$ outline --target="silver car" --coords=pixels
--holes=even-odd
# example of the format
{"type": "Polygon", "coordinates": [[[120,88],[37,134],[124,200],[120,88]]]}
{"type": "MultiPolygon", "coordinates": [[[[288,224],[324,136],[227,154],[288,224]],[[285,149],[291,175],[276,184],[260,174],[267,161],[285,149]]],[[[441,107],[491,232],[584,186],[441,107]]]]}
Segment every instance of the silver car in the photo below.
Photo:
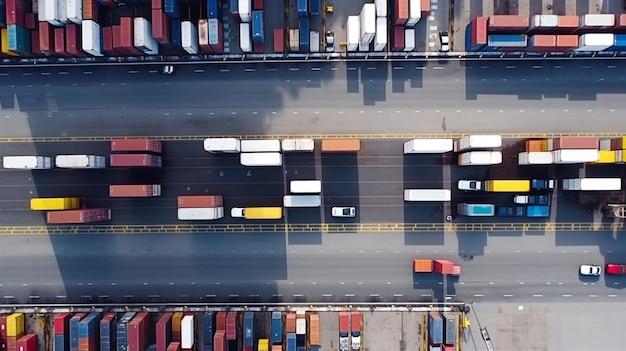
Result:
{"type": "Polygon", "coordinates": [[[579,269],[579,271],[580,275],[587,276],[597,276],[601,275],[602,269],[603,268],[599,265],[582,264],[579,269]]]}
{"type": "Polygon", "coordinates": [[[331,212],[332,216],[335,217],[355,217],[356,213],[356,208],[354,207],[332,207],[331,212]]]}

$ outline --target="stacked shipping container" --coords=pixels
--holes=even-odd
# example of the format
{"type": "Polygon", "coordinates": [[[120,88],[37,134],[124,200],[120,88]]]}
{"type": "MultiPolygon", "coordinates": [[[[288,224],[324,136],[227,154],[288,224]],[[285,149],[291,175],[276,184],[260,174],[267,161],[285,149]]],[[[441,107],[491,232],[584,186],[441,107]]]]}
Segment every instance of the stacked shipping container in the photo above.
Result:
{"type": "Polygon", "coordinates": [[[69,351],[69,321],[71,317],[69,313],[65,313],[57,315],[53,319],[53,351],[69,351]]]}
{"type": "Polygon", "coordinates": [[[223,199],[222,195],[205,195],[201,196],[178,196],[178,220],[213,220],[223,218],[224,214],[223,199]]]}
{"type": "Polygon", "coordinates": [[[106,313],[100,322],[100,351],[115,351],[116,341],[117,319],[117,313],[106,313]]]}

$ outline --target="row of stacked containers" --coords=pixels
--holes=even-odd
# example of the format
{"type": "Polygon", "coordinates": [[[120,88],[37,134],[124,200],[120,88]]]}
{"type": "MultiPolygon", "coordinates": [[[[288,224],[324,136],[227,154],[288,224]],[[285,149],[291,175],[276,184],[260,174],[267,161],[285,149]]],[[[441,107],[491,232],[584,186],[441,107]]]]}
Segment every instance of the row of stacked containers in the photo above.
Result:
{"type": "MultiPolygon", "coordinates": [[[[168,312],[160,314],[144,312],[106,313],[97,312],[85,313],[62,313],[52,317],[52,351],[236,351],[318,351],[320,346],[319,317],[317,313],[294,313],[272,312],[269,321],[270,314],[265,312],[232,312],[168,312]]],[[[25,334],[25,314],[15,313],[7,316],[0,316],[0,350],[13,351],[37,351],[37,334],[25,334]]]]}
{"type": "Polygon", "coordinates": [[[587,14],[580,16],[539,15],[530,16],[508,15],[496,15],[488,17],[476,17],[466,26],[466,52],[484,52],[495,51],[514,52],[518,51],[541,52],[566,52],[575,51],[586,52],[609,51],[626,51],[626,14],[617,15],[611,14],[587,14]]]}

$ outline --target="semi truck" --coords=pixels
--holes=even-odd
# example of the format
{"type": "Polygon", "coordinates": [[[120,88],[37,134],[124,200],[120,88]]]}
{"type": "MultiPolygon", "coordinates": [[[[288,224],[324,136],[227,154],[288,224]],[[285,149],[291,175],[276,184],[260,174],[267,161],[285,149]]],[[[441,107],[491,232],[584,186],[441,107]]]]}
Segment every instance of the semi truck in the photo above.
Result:
{"type": "Polygon", "coordinates": [[[350,351],[349,338],[349,333],[350,331],[349,326],[349,322],[350,316],[348,312],[338,312],[339,320],[339,351],[350,351]]]}
{"type": "Polygon", "coordinates": [[[453,139],[414,139],[404,143],[404,154],[423,153],[429,154],[430,153],[442,153],[449,152],[453,150],[453,139]]]}
{"type": "Polygon", "coordinates": [[[622,182],[621,178],[575,178],[571,179],[563,179],[563,190],[588,191],[616,191],[621,190],[622,182]]]}
{"type": "Polygon", "coordinates": [[[404,189],[404,201],[431,201],[435,202],[442,201],[451,201],[451,191],[447,189],[404,189]]]}
{"type": "Polygon", "coordinates": [[[460,275],[460,266],[454,264],[452,261],[439,259],[434,260],[432,259],[413,259],[413,273],[437,273],[445,275],[452,275],[456,276],[460,275]]]}
{"type": "Polygon", "coordinates": [[[152,139],[112,139],[111,142],[111,152],[141,152],[162,153],[162,144],[160,141],[152,139]]]}
{"type": "Polygon", "coordinates": [[[55,161],[56,167],[61,168],[70,168],[87,169],[106,168],[106,159],[104,156],[92,155],[56,155],[55,161]]]}
{"type": "Polygon", "coordinates": [[[80,204],[79,197],[64,197],[62,198],[32,198],[30,201],[30,209],[36,211],[40,211],[45,210],[50,211],[63,210],[78,209],[80,204]]]}
{"type": "Polygon", "coordinates": [[[287,195],[283,197],[283,203],[284,207],[321,207],[321,195],[287,195]]]}
{"type": "Polygon", "coordinates": [[[540,205],[548,205],[549,203],[549,197],[546,195],[515,195],[514,198],[514,203],[517,204],[540,205]]]}
{"type": "Polygon", "coordinates": [[[111,213],[110,209],[97,208],[95,209],[79,209],[47,212],[47,224],[79,224],[103,221],[111,220],[111,213]]]}
{"type": "Polygon", "coordinates": [[[161,156],[146,154],[110,154],[110,163],[111,167],[162,167],[162,160],[161,156]]]}
{"type": "Polygon", "coordinates": [[[43,156],[3,156],[3,168],[8,169],[48,169],[52,168],[51,158],[43,156]]]}
{"type": "Polygon", "coordinates": [[[213,208],[178,208],[178,220],[215,220],[220,219],[224,217],[224,207],[215,207],[213,208]]]}
{"type": "Polygon", "coordinates": [[[497,148],[502,146],[502,139],[500,135],[468,135],[454,142],[454,151],[462,151],[478,149],[484,149],[497,148]]]}
{"type": "Polygon", "coordinates": [[[554,160],[552,152],[522,152],[518,154],[518,165],[550,164],[554,163],[554,160]]]}
{"type": "Polygon", "coordinates": [[[233,207],[231,210],[231,217],[236,218],[243,218],[251,220],[260,219],[268,219],[266,220],[275,219],[282,219],[282,207],[249,207],[245,208],[233,207]]]}
{"type": "Polygon", "coordinates": [[[461,166],[491,165],[500,164],[502,163],[502,153],[499,151],[470,151],[458,155],[458,165],[461,166]]]}
{"type": "Polygon", "coordinates": [[[362,316],[360,312],[354,311],[350,313],[351,321],[351,347],[352,351],[361,351],[361,328],[362,316]]]}
{"type": "Polygon", "coordinates": [[[466,191],[475,191],[498,192],[529,192],[531,188],[531,181],[527,180],[488,180],[484,181],[472,180],[458,180],[458,189],[466,191]]]}
{"type": "Polygon", "coordinates": [[[109,197],[156,197],[161,196],[161,185],[155,184],[150,185],[109,185],[109,197]]]}
{"type": "Polygon", "coordinates": [[[281,144],[283,152],[314,152],[314,139],[284,139],[281,144]]]}
{"type": "Polygon", "coordinates": [[[457,205],[457,211],[459,215],[479,217],[489,217],[495,215],[495,206],[492,204],[475,204],[461,203],[457,205]]]}
{"type": "Polygon", "coordinates": [[[356,139],[327,139],[322,141],[321,150],[322,153],[355,153],[360,151],[360,140],[356,139]]]}
{"type": "Polygon", "coordinates": [[[527,217],[531,218],[544,217],[549,217],[549,211],[550,207],[543,205],[531,205],[527,206],[501,206],[497,207],[497,216],[504,217],[527,217]]]}
{"type": "Polygon", "coordinates": [[[315,193],[320,193],[322,189],[321,188],[321,181],[317,180],[291,180],[290,183],[290,193],[308,193],[310,194],[315,193]]]}
{"type": "Polygon", "coordinates": [[[564,149],[599,149],[599,139],[595,137],[560,137],[558,138],[550,138],[546,140],[546,147],[547,151],[550,151],[564,149]]]}
{"type": "Polygon", "coordinates": [[[239,139],[233,138],[206,138],[204,141],[204,150],[211,153],[237,153],[241,151],[241,143],[239,139]]]}
{"type": "Polygon", "coordinates": [[[553,160],[555,164],[573,164],[580,163],[595,162],[599,160],[599,149],[560,149],[558,150],[552,151],[553,155],[553,160]]]}
{"type": "Polygon", "coordinates": [[[533,179],[531,182],[531,188],[537,190],[549,190],[554,189],[555,185],[555,181],[553,180],[537,179],[533,179]]]}
{"type": "Polygon", "coordinates": [[[252,167],[259,166],[282,166],[282,154],[278,152],[259,152],[243,153],[243,151],[240,155],[240,161],[241,165],[246,166],[252,167]]]}

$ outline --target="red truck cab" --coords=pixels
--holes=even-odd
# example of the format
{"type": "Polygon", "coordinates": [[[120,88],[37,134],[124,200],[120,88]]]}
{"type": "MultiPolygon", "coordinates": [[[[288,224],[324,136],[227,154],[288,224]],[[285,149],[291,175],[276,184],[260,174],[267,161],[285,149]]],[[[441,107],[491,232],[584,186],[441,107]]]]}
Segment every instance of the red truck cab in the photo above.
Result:
{"type": "Polygon", "coordinates": [[[610,264],[610,263],[606,265],[606,269],[605,272],[606,274],[617,275],[625,275],[626,273],[626,264],[610,264]]]}

